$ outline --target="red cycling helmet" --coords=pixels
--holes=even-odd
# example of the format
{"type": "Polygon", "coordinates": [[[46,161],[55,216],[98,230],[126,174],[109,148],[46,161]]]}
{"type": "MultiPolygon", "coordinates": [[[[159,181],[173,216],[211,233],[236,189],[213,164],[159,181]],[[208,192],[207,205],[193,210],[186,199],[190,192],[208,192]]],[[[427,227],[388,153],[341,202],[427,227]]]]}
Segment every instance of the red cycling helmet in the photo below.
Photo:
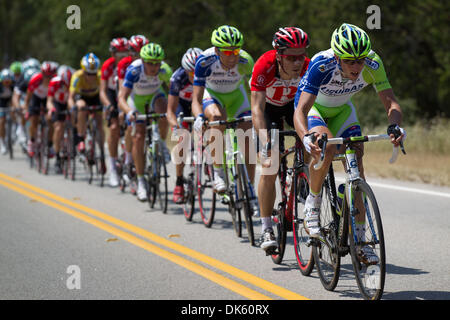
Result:
{"type": "Polygon", "coordinates": [[[309,38],[306,32],[301,29],[297,27],[284,27],[279,29],[274,35],[272,44],[275,50],[283,50],[289,48],[307,48],[309,45],[309,38]]]}
{"type": "Polygon", "coordinates": [[[57,71],[57,67],[58,67],[55,63],[48,61],[44,61],[41,66],[41,71],[43,75],[51,77],[55,75],[57,71]]]}
{"type": "Polygon", "coordinates": [[[127,38],[123,37],[118,37],[120,38],[115,38],[111,40],[110,45],[109,51],[113,53],[117,52],[121,52],[128,51],[128,42],[127,38]]]}
{"type": "Polygon", "coordinates": [[[138,53],[140,53],[141,48],[145,45],[149,43],[149,41],[145,36],[141,35],[133,35],[128,42],[129,50],[132,50],[138,53]]]}

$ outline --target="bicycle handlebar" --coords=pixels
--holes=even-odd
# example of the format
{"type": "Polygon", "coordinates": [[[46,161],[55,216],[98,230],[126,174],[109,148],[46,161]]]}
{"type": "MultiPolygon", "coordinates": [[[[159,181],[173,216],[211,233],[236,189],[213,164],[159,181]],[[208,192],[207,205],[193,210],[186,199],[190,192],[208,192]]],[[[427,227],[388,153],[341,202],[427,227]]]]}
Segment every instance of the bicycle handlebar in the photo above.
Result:
{"type": "Polygon", "coordinates": [[[180,128],[182,127],[182,122],[186,122],[191,123],[195,122],[195,117],[191,116],[189,117],[185,117],[183,112],[180,112],[177,118],[177,123],[180,128]]]}
{"type": "Polygon", "coordinates": [[[138,115],[136,117],[136,120],[141,120],[154,119],[165,118],[166,116],[166,114],[164,113],[152,113],[148,114],[138,115]]]}
{"type": "MultiPolygon", "coordinates": [[[[352,137],[342,138],[334,138],[328,139],[325,132],[318,141],[319,147],[322,149],[320,158],[318,163],[314,165],[314,169],[316,170],[320,169],[323,165],[325,153],[325,151],[327,144],[335,144],[333,145],[342,144],[346,145],[353,143],[378,141],[383,140],[389,140],[392,138],[386,134],[372,135],[352,137]]],[[[388,162],[392,164],[395,162],[398,156],[398,147],[394,146],[392,155],[388,162]]],[[[403,152],[405,150],[402,148],[403,152]]]]}
{"type": "Polygon", "coordinates": [[[230,125],[243,122],[252,121],[252,116],[245,116],[240,118],[234,119],[224,120],[220,120],[209,122],[207,122],[209,126],[230,125]]]}

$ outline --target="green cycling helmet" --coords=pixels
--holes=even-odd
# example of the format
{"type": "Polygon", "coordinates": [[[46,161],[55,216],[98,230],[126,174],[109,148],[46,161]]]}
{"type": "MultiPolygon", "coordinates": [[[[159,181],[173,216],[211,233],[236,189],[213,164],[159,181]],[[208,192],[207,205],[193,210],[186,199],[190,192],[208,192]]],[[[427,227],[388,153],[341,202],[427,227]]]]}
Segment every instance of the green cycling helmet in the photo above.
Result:
{"type": "Polygon", "coordinates": [[[212,32],[211,41],[212,45],[219,48],[228,47],[242,47],[244,43],[244,39],[242,34],[237,28],[226,25],[222,25],[212,32]]]}
{"type": "Polygon", "coordinates": [[[19,74],[22,73],[22,64],[20,62],[17,61],[13,62],[10,66],[10,71],[15,74],[19,74]]]}
{"type": "Polygon", "coordinates": [[[371,49],[371,45],[370,40],[366,32],[360,28],[351,24],[344,23],[333,32],[331,39],[331,47],[337,56],[342,59],[361,59],[367,57],[371,49]]]}
{"type": "Polygon", "coordinates": [[[161,61],[165,58],[165,54],[163,48],[158,44],[154,43],[150,43],[146,45],[141,48],[140,52],[140,56],[144,62],[151,60],[157,60],[161,61]]]}

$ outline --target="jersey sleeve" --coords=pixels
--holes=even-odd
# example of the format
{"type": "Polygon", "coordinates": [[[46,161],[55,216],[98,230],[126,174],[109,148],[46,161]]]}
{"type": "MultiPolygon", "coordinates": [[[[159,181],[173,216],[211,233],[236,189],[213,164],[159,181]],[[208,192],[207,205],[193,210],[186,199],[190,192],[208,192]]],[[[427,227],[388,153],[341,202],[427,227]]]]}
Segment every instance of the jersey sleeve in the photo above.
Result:
{"type": "Polygon", "coordinates": [[[267,60],[265,59],[265,55],[262,55],[256,62],[253,68],[251,79],[250,83],[251,91],[265,91],[268,83],[269,83],[269,77],[267,73],[267,60]]]}
{"type": "Polygon", "coordinates": [[[321,85],[327,77],[330,77],[336,63],[331,59],[325,60],[320,57],[314,59],[309,62],[308,68],[305,74],[302,78],[299,85],[298,91],[304,91],[312,94],[317,96],[321,85]]]}
{"type": "Polygon", "coordinates": [[[41,73],[36,73],[30,80],[28,86],[28,90],[32,92],[33,92],[38,88],[41,83],[43,78],[41,73]]]}
{"type": "Polygon", "coordinates": [[[170,79],[173,73],[172,69],[171,68],[168,64],[163,61],[161,65],[161,70],[160,68],[159,76],[160,80],[167,84],[167,86],[170,86],[170,79]]]}
{"type": "Polygon", "coordinates": [[[240,63],[238,69],[239,67],[239,72],[243,75],[250,77],[252,76],[252,72],[254,65],[254,61],[250,54],[247,52],[241,49],[240,54],[241,58],[240,59],[240,63]]]}
{"type": "Polygon", "coordinates": [[[55,80],[51,80],[48,86],[48,91],[47,96],[50,97],[54,97],[54,95],[57,90],[57,82],[55,80]]]}
{"type": "Polygon", "coordinates": [[[202,54],[198,57],[195,65],[194,78],[194,86],[200,86],[205,87],[206,83],[206,79],[211,73],[211,67],[218,58],[216,55],[208,55],[206,56],[202,54]]]}
{"type": "Polygon", "coordinates": [[[381,59],[375,52],[371,51],[366,59],[365,63],[365,67],[363,73],[363,77],[366,82],[373,85],[374,89],[378,92],[392,88],[387,78],[383,63],[381,59]]]}
{"type": "Polygon", "coordinates": [[[69,91],[72,93],[76,93],[77,91],[78,82],[80,81],[80,76],[79,78],[80,72],[78,71],[76,72],[75,72],[71,78],[70,87],[69,91]]]}
{"type": "Polygon", "coordinates": [[[183,69],[179,68],[173,74],[170,79],[169,94],[173,96],[179,96],[179,93],[181,89],[181,77],[180,73],[181,73],[183,69]]]}
{"type": "Polygon", "coordinates": [[[124,79],[123,86],[127,88],[132,89],[135,82],[136,83],[138,81],[139,77],[139,73],[140,71],[138,67],[131,66],[127,68],[124,79]]]}

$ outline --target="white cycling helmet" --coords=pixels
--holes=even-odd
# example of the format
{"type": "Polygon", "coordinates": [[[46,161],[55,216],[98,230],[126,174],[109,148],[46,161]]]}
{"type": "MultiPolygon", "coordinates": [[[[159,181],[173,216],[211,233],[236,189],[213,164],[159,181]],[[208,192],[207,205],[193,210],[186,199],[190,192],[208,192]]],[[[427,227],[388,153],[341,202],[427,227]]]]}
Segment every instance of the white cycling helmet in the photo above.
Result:
{"type": "Polygon", "coordinates": [[[201,49],[197,48],[193,47],[195,48],[189,48],[183,56],[182,59],[181,63],[183,68],[188,72],[190,72],[194,71],[195,67],[195,63],[199,55],[200,55],[204,52],[201,49]]]}

